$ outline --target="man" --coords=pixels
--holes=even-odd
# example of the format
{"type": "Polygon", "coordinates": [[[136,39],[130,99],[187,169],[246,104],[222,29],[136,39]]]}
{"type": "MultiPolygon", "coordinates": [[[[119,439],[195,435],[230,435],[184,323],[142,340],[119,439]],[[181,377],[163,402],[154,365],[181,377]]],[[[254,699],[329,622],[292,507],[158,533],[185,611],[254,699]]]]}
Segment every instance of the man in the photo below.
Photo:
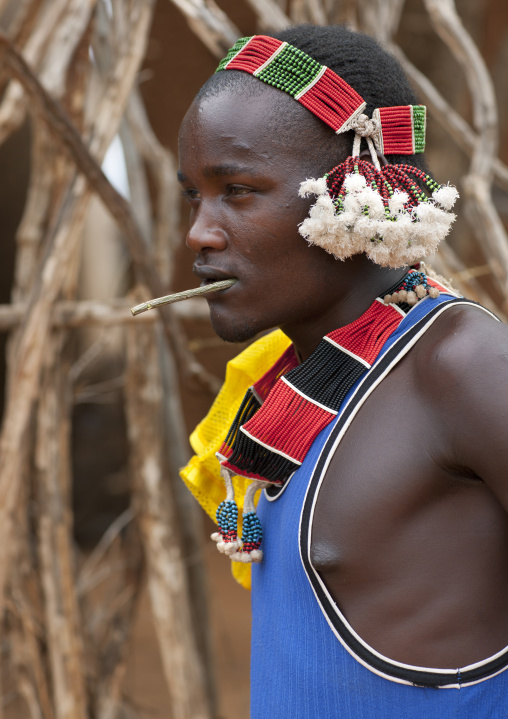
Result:
{"type": "MultiPolygon", "coordinates": [[[[186,243],[197,254],[193,270],[205,283],[235,277],[235,286],[207,296],[214,330],[227,342],[240,342],[278,326],[278,355],[265,337],[250,352],[260,366],[235,394],[235,413],[247,385],[252,384],[230,429],[223,423],[219,445],[203,430],[196,443],[218,452],[229,493],[219,509],[218,548],[240,561],[253,559],[251,719],[336,717],[389,719],[508,716],[508,445],[506,441],[508,341],[507,329],[485,310],[460,298],[412,264],[448,231],[452,191],[425,177],[422,156],[415,154],[418,106],[399,66],[369,38],[343,29],[299,26],[269,38],[242,41],[198,94],[181,127],[179,177],[192,214],[186,243]],[[411,106],[413,147],[402,155],[374,150],[402,147],[403,131],[395,130],[395,145],[383,119],[411,106]],[[246,496],[243,544],[237,537],[233,491],[244,486],[242,476],[255,481],[246,496]],[[330,67],[333,87],[317,95],[319,103],[299,101],[329,72],[319,67],[330,67]],[[252,506],[252,493],[265,486],[257,507],[264,538],[252,506]],[[296,86],[310,66],[315,78],[302,91],[296,86]],[[291,54],[293,79],[288,81],[282,53],[291,54]],[[262,74],[278,54],[280,70],[262,74]],[[271,351],[269,364],[258,347],[271,351]]],[[[216,488],[208,477],[198,489],[193,488],[205,507],[216,488]]]]}

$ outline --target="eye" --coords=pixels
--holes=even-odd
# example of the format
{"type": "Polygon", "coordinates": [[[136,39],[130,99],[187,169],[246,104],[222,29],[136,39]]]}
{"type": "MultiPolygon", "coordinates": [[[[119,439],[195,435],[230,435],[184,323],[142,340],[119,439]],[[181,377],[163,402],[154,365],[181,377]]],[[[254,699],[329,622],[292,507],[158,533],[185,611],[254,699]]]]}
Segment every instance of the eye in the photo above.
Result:
{"type": "Polygon", "coordinates": [[[253,188],[240,185],[229,185],[227,189],[229,195],[237,196],[241,196],[250,194],[254,192],[253,188]]]}
{"type": "Polygon", "coordinates": [[[181,194],[182,196],[186,201],[191,202],[200,199],[201,196],[199,191],[197,189],[192,188],[188,189],[182,190],[181,194]]]}

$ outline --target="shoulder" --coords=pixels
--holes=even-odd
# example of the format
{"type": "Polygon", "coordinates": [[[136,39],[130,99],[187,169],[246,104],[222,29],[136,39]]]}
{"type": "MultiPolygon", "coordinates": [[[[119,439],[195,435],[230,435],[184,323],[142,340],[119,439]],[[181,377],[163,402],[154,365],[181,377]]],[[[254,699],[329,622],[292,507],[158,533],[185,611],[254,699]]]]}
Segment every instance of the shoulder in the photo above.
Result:
{"type": "Polygon", "coordinates": [[[439,444],[446,447],[446,453],[454,465],[468,468],[490,485],[508,506],[508,487],[504,486],[505,468],[508,463],[508,326],[473,304],[447,308],[438,318],[420,341],[412,367],[418,381],[417,390],[419,401],[431,419],[434,437],[439,437],[439,444]]]}
{"type": "Polygon", "coordinates": [[[505,377],[508,370],[508,327],[489,312],[478,306],[469,304],[452,306],[442,313],[428,330],[420,342],[419,350],[415,356],[417,372],[422,380],[431,387],[440,387],[451,380],[460,383],[479,382],[485,374],[500,373],[505,377]]]}

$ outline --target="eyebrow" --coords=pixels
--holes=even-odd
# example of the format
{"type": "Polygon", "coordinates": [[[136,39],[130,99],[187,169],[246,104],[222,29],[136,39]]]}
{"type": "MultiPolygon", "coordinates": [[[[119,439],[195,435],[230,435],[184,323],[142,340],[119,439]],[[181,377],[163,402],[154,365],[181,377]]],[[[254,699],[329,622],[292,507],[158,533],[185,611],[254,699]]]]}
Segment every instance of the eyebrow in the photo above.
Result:
{"type": "MultiPolygon", "coordinates": [[[[213,165],[204,168],[203,175],[208,178],[223,177],[232,176],[238,174],[248,174],[252,176],[258,175],[259,173],[256,168],[235,164],[222,164],[218,165],[213,165]]],[[[186,177],[179,169],[177,172],[177,178],[180,183],[188,181],[186,177]]]]}
{"type": "Polygon", "coordinates": [[[236,164],[223,164],[219,165],[215,165],[204,168],[203,175],[208,178],[228,176],[238,174],[249,174],[254,175],[258,174],[255,168],[236,164]]]}

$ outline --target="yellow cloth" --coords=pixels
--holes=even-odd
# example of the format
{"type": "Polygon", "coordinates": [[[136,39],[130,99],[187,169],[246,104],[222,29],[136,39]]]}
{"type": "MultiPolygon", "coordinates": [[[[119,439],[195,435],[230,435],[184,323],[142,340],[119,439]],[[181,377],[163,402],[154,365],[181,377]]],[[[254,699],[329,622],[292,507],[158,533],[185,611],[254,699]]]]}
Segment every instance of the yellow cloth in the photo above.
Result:
{"type": "MultiPolygon", "coordinates": [[[[196,453],[181,471],[182,479],[206,512],[215,520],[217,507],[226,497],[224,483],[220,475],[220,465],[215,455],[222,444],[238,410],[247,389],[259,379],[279,358],[292,342],[278,329],[256,341],[227,364],[225,381],[209,412],[196,428],[190,437],[191,446],[196,453]]],[[[250,563],[232,562],[232,570],[234,578],[245,588],[250,589],[251,583],[250,563]]],[[[250,480],[236,477],[234,481],[235,495],[239,510],[240,524],[245,492],[250,480]]]]}

